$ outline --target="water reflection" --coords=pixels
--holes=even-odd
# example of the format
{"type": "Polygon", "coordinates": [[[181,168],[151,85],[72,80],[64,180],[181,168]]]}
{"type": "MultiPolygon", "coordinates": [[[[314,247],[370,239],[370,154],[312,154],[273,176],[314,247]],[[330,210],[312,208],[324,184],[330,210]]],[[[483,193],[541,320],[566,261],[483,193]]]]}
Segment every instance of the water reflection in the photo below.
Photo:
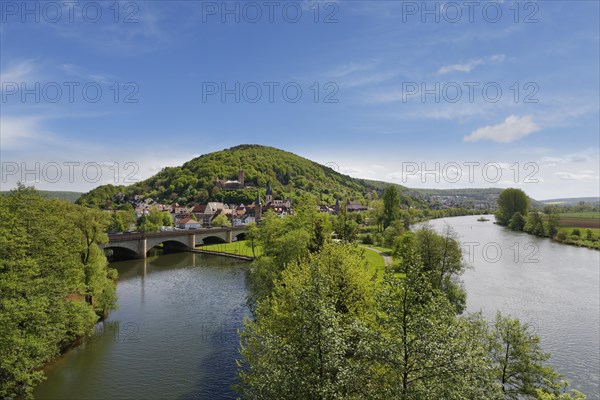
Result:
{"type": "Polygon", "coordinates": [[[115,267],[120,271],[117,292],[119,299],[119,309],[113,312],[105,322],[98,325],[95,336],[62,357],[47,369],[48,379],[37,387],[34,394],[37,399],[90,399],[94,398],[161,399],[169,398],[192,399],[219,399],[236,398],[230,386],[236,383],[237,331],[248,312],[246,301],[248,291],[246,281],[246,263],[236,260],[189,253],[177,253],[140,260],[115,262],[115,267]]]}

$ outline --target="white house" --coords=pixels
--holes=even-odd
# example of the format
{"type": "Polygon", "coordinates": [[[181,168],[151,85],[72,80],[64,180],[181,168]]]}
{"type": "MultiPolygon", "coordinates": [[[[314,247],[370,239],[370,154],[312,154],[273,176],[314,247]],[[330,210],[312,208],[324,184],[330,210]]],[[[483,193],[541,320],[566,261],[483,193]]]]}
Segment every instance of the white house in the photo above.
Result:
{"type": "Polygon", "coordinates": [[[191,218],[186,218],[177,222],[177,227],[183,229],[197,229],[201,228],[202,224],[201,222],[194,220],[191,218]]]}

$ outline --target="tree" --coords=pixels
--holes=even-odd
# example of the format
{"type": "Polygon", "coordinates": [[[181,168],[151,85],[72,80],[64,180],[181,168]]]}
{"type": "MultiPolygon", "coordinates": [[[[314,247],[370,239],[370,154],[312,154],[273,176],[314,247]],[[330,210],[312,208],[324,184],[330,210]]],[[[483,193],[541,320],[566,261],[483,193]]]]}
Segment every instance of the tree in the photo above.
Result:
{"type": "Polygon", "coordinates": [[[252,288],[253,299],[257,300],[268,295],[274,286],[274,282],[285,268],[292,263],[300,261],[311,253],[316,253],[327,243],[331,240],[332,226],[328,215],[317,211],[315,199],[305,198],[295,210],[294,214],[285,218],[280,218],[271,209],[266,213],[253,236],[256,246],[260,246],[263,251],[260,257],[256,258],[250,272],[250,280],[252,288]]]}
{"type": "Polygon", "coordinates": [[[530,233],[540,236],[545,236],[545,230],[543,221],[541,213],[533,211],[533,212],[529,213],[527,219],[526,223],[523,230],[530,233]]]}
{"type": "Polygon", "coordinates": [[[384,204],[382,200],[372,200],[369,205],[369,217],[374,221],[377,226],[377,231],[382,233],[383,229],[384,211],[384,204]]]}
{"type": "Polygon", "coordinates": [[[251,248],[253,256],[253,258],[256,258],[256,240],[258,236],[258,228],[255,222],[253,222],[247,225],[247,227],[246,236],[245,234],[246,240],[246,245],[251,248]]]}
{"type": "Polygon", "coordinates": [[[559,376],[550,368],[542,365],[550,358],[550,354],[543,352],[539,344],[540,340],[527,326],[512,318],[503,316],[498,312],[489,336],[491,357],[496,377],[501,386],[505,399],[516,400],[525,396],[532,397],[536,395],[536,388],[547,391],[552,389],[551,383],[556,381],[559,376]]]}
{"type": "Polygon", "coordinates": [[[254,399],[364,399],[369,389],[366,384],[370,376],[367,366],[357,354],[356,346],[366,331],[364,320],[371,314],[374,306],[374,284],[368,273],[365,261],[353,246],[327,243],[320,253],[310,255],[301,262],[289,265],[277,282],[270,296],[259,302],[254,321],[245,319],[245,328],[241,335],[241,352],[243,359],[238,362],[240,383],[237,389],[243,398],[254,399]]]}
{"type": "Polygon", "coordinates": [[[383,211],[383,227],[384,229],[391,225],[395,221],[399,218],[400,214],[399,196],[397,188],[393,185],[388,185],[385,189],[383,195],[384,210],[383,211]]]}
{"type": "Polygon", "coordinates": [[[356,236],[358,232],[358,224],[349,216],[346,208],[346,204],[341,206],[341,207],[335,220],[335,231],[338,237],[342,242],[346,243],[350,243],[356,241],[356,236]]]}
{"type": "Polygon", "coordinates": [[[105,229],[113,222],[109,214],[98,210],[91,210],[63,201],[46,199],[33,189],[21,186],[6,196],[0,196],[0,355],[0,398],[32,398],[33,387],[44,377],[42,367],[77,339],[92,333],[99,316],[108,312],[114,305],[114,272],[108,269],[106,259],[96,244],[106,239],[105,229]]]}
{"type": "Polygon", "coordinates": [[[394,250],[394,256],[399,259],[403,259],[407,253],[412,252],[413,243],[419,253],[426,275],[430,280],[432,287],[445,293],[448,299],[455,307],[458,314],[462,313],[466,305],[466,293],[458,279],[465,269],[462,257],[462,252],[455,232],[448,226],[442,236],[429,226],[425,226],[415,233],[407,232],[401,236],[394,250]]]}
{"type": "Polygon", "coordinates": [[[511,230],[518,231],[522,231],[524,227],[526,222],[525,219],[521,213],[517,211],[517,212],[514,213],[510,219],[508,226],[511,230]]]}
{"type": "Polygon", "coordinates": [[[558,213],[555,208],[553,208],[551,213],[548,214],[547,231],[548,236],[552,238],[556,236],[559,230],[560,224],[560,217],[558,213]]]}
{"type": "Polygon", "coordinates": [[[529,207],[529,200],[526,194],[520,189],[509,188],[502,191],[497,199],[498,209],[496,213],[496,219],[498,224],[507,226],[514,213],[518,212],[522,215],[526,215],[529,207]]]}
{"type": "Polygon", "coordinates": [[[211,224],[213,226],[231,226],[231,223],[228,218],[225,214],[220,214],[218,215],[212,219],[211,224]]]}
{"type": "Polygon", "coordinates": [[[555,390],[549,391],[542,389],[536,388],[535,390],[536,394],[535,399],[540,400],[584,400],[588,397],[580,391],[574,390],[570,393],[566,391],[569,384],[566,380],[562,380],[557,383],[553,385],[554,389],[555,390]]]}
{"type": "Polygon", "coordinates": [[[498,398],[499,389],[488,372],[484,339],[484,326],[481,322],[455,318],[453,307],[442,292],[432,287],[417,248],[418,244],[414,235],[407,234],[403,236],[402,245],[406,247],[398,269],[405,277],[389,271],[385,276],[381,296],[378,300],[380,310],[377,315],[377,332],[370,347],[375,365],[374,369],[381,376],[375,381],[377,398],[411,399],[450,399],[454,398],[493,399],[498,398]]]}

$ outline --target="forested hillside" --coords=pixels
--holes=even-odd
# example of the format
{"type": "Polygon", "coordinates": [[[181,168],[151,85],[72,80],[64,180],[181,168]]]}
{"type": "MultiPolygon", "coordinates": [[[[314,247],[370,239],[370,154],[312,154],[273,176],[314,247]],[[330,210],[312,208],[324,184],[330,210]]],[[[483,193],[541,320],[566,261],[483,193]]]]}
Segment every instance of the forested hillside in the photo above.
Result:
{"type": "Polygon", "coordinates": [[[339,173],[330,168],[288,152],[270,147],[255,145],[241,145],[232,148],[200,156],[178,167],[166,168],[154,176],[144,181],[126,187],[109,185],[101,186],[82,196],[78,203],[103,208],[111,208],[120,197],[119,192],[126,196],[141,195],[166,203],[176,202],[181,204],[200,203],[212,200],[231,203],[250,202],[256,198],[257,189],[264,193],[267,182],[271,181],[275,198],[296,197],[305,192],[321,195],[324,203],[334,204],[336,195],[343,199],[362,199],[370,196],[382,186],[367,181],[353,178],[339,173]],[[217,185],[216,180],[237,180],[240,169],[244,170],[246,188],[237,190],[225,190],[217,185]]]}

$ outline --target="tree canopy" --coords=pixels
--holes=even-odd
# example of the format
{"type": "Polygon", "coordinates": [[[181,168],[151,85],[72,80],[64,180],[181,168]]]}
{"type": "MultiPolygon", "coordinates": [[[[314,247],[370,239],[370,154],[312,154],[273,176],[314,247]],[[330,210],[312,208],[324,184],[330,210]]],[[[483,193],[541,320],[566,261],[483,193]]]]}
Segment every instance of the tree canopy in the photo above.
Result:
{"type": "Polygon", "coordinates": [[[529,207],[529,199],[525,193],[520,189],[510,188],[502,191],[497,199],[498,209],[496,213],[496,219],[498,224],[503,225],[508,225],[511,219],[516,212],[518,212],[523,216],[527,215],[529,207]]]}
{"type": "Polygon", "coordinates": [[[115,285],[116,271],[108,269],[106,259],[97,244],[107,242],[106,230],[112,221],[109,214],[99,210],[86,209],[61,200],[48,200],[31,188],[20,187],[6,196],[0,196],[0,355],[0,398],[31,397],[33,386],[43,378],[42,366],[51,360],[76,339],[91,333],[99,317],[104,315],[115,306],[115,285]]]}

